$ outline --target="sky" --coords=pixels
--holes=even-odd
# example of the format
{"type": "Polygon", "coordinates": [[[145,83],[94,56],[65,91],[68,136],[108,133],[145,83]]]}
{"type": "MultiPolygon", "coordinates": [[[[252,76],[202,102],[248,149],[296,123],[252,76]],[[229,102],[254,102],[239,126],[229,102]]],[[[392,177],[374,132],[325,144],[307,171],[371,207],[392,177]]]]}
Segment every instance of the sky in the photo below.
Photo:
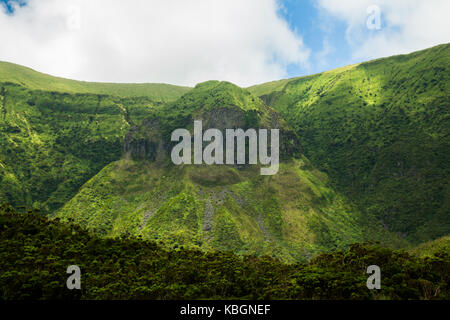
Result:
{"type": "Polygon", "coordinates": [[[153,82],[192,86],[200,82],[213,79],[229,81],[244,87],[269,81],[312,74],[367,60],[424,49],[438,44],[450,42],[450,1],[446,0],[191,0],[129,0],[125,1],[97,0],[0,0],[0,60],[20,64],[51,75],[85,81],[126,82],[136,83],[153,82]]]}

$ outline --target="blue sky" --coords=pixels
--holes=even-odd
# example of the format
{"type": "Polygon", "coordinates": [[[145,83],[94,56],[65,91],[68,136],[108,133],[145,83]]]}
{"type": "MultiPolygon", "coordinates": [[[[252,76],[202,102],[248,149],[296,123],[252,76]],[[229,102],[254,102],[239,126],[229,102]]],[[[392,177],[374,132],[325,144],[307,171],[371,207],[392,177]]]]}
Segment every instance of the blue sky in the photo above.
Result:
{"type": "Polygon", "coordinates": [[[13,8],[12,4],[16,3],[20,6],[22,6],[26,4],[25,0],[0,0],[0,3],[2,3],[4,8],[8,13],[12,14],[13,12],[13,8]]]}
{"type": "MultiPolygon", "coordinates": [[[[302,36],[304,43],[312,52],[312,60],[311,67],[308,73],[316,73],[342,66],[351,62],[351,52],[345,38],[346,26],[345,22],[340,21],[330,16],[326,16],[324,12],[320,10],[316,2],[308,0],[301,1],[289,0],[284,0],[280,2],[285,9],[280,10],[280,13],[287,22],[292,30],[302,36]],[[325,41],[332,48],[325,62],[322,56],[317,55],[325,50],[325,41]]],[[[297,65],[288,65],[288,71],[290,78],[306,72],[297,65]]]]}
{"type": "Polygon", "coordinates": [[[190,85],[211,79],[226,80],[244,86],[284,78],[316,73],[358,62],[391,55],[407,53],[450,41],[450,20],[447,16],[450,11],[450,0],[408,1],[374,0],[199,0],[192,1],[180,0],[159,1],[155,0],[134,0],[120,1],[98,0],[0,0],[3,5],[0,15],[0,34],[8,46],[0,46],[0,59],[28,66],[45,73],[81,80],[117,82],[161,82],[190,85]],[[375,5],[380,23],[378,28],[369,28],[369,24],[375,5]],[[14,12],[14,4],[19,5],[14,12]]]}

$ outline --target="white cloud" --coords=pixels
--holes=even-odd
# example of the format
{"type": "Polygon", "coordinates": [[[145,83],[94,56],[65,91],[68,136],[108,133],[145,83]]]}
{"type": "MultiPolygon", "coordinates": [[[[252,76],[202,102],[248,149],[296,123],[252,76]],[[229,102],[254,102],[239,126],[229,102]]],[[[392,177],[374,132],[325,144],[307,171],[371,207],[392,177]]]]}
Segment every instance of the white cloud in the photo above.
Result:
{"type": "Polygon", "coordinates": [[[438,44],[450,42],[450,20],[448,16],[450,9],[450,0],[363,0],[356,1],[348,0],[317,0],[320,7],[329,14],[347,23],[346,39],[352,49],[353,59],[365,60],[379,57],[405,53],[427,48],[438,44]],[[381,11],[381,30],[368,30],[366,23],[369,16],[366,11],[370,5],[377,5],[381,11]]]}
{"type": "Polygon", "coordinates": [[[28,0],[26,6],[16,7],[14,15],[8,15],[4,12],[0,12],[0,59],[28,66],[43,72],[64,77],[89,81],[132,82],[160,82],[189,85],[212,79],[227,80],[244,86],[285,77],[287,64],[306,65],[309,53],[300,36],[294,33],[278,14],[277,0],[198,0],[194,1],[174,0],[132,0],[122,1],[100,0],[28,0]]]}

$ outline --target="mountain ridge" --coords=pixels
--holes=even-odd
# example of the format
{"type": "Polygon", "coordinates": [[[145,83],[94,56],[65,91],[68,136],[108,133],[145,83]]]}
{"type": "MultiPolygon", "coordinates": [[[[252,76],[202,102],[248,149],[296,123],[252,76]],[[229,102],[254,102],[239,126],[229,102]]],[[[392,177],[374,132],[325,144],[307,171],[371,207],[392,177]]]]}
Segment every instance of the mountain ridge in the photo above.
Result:
{"type": "Polygon", "coordinates": [[[329,73],[343,71],[356,67],[360,65],[375,62],[382,62],[389,59],[394,58],[398,58],[407,57],[413,55],[419,55],[430,50],[434,49],[443,48],[449,45],[448,43],[442,43],[435,46],[412,52],[403,54],[399,54],[390,56],[382,57],[366,61],[347,65],[324,71],[313,74],[282,79],[276,80],[271,81],[253,85],[245,88],[252,93],[258,96],[263,96],[269,94],[273,92],[282,90],[285,85],[289,82],[302,79],[306,79],[322,75],[325,73],[329,73]]]}
{"type": "Polygon", "coordinates": [[[190,87],[161,83],[124,83],[102,82],[92,82],[75,80],[54,76],[36,71],[34,69],[8,62],[0,61],[0,82],[8,82],[15,83],[33,90],[54,91],[62,93],[84,93],[112,95],[126,98],[143,96],[151,98],[156,101],[172,101],[191,89],[190,87]]]}

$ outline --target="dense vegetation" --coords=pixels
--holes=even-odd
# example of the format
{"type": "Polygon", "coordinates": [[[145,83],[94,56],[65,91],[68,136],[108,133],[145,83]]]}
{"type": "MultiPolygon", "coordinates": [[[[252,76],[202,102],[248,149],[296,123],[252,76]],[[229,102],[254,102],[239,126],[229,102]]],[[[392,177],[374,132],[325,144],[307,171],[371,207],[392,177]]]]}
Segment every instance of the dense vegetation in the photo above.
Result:
{"type": "Polygon", "coordinates": [[[0,299],[236,299],[450,299],[450,258],[448,244],[427,257],[420,258],[403,251],[397,251],[369,244],[354,244],[348,250],[319,255],[308,263],[284,264],[271,257],[239,256],[229,252],[206,252],[181,248],[168,251],[151,241],[127,237],[113,239],[96,237],[77,225],[62,223],[56,220],[49,220],[40,214],[31,212],[19,214],[9,207],[1,207],[0,212],[0,299]],[[374,263],[381,268],[381,290],[368,290],[366,286],[366,268],[374,263]],[[81,290],[67,290],[66,285],[66,270],[69,265],[78,265],[81,269],[81,290]]]}
{"type": "Polygon", "coordinates": [[[306,77],[278,81],[249,88],[253,92],[258,95],[268,104],[281,112],[299,135],[305,154],[318,169],[328,174],[336,187],[357,204],[362,213],[373,213],[391,230],[397,232],[408,240],[416,243],[447,235],[450,231],[450,151],[450,71],[450,45],[446,44],[410,54],[375,60],[306,77]]]}
{"type": "Polygon", "coordinates": [[[144,239],[158,240],[172,248],[182,245],[209,250],[213,249],[228,250],[242,254],[267,254],[286,261],[305,261],[317,253],[345,247],[354,241],[382,240],[387,244],[396,246],[405,245],[397,236],[385,231],[381,224],[369,216],[363,216],[349,201],[330,186],[328,177],[316,169],[300,152],[301,148],[290,128],[277,112],[265,106],[261,100],[245,90],[227,82],[210,81],[199,85],[176,101],[155,110],[155,115],[130,131],[125,138],[125,158],[108,165],[79,189],[79,193],[54,214],[64,220],[69,218],[100,235],[117,236],[125,234],[142,235],[144,239]],[[260,176],[259,166],[190,165],[174,166],[169,158],[170,148],[163,147],[170,141],[170,132],[177,128],[192,128],[194,119],[202,119],[204,131],[209,127],[223,129],[228,128],[267,127],[281,129],[281,146],[280,153],[284,156],[278,173],[272,176],[260,176]]]}
{"type": "Polygon", "coordinates": [[[17,207],[21,206],[39,208],[43,212],[52,212],[73,197],[79,187],[106,165],[120,158],[122,154],[124,136],[130,127],[138,123],[163,103],[177,99],[191,88],[162,84],[124,84],[83,82],[49,76],[21,66],[5,62],[0,62],[0,203],[9,203],[17,207]]]}
{"type": "Polygon", "coordinates": [[[17,207],[22,206],[39,208],[44,212],[50,212],[58,208],[74,196],[78,188],[107,164],[120,158],[122,154],[124,136],[132,125],[141,121],[153,108],[157,108],[160,104],[145,97],[137,98],[123,98],[94,94],[73,94],[31,90],[15,84],[0,84],[0,202],[10,203],[17,207]]]}

